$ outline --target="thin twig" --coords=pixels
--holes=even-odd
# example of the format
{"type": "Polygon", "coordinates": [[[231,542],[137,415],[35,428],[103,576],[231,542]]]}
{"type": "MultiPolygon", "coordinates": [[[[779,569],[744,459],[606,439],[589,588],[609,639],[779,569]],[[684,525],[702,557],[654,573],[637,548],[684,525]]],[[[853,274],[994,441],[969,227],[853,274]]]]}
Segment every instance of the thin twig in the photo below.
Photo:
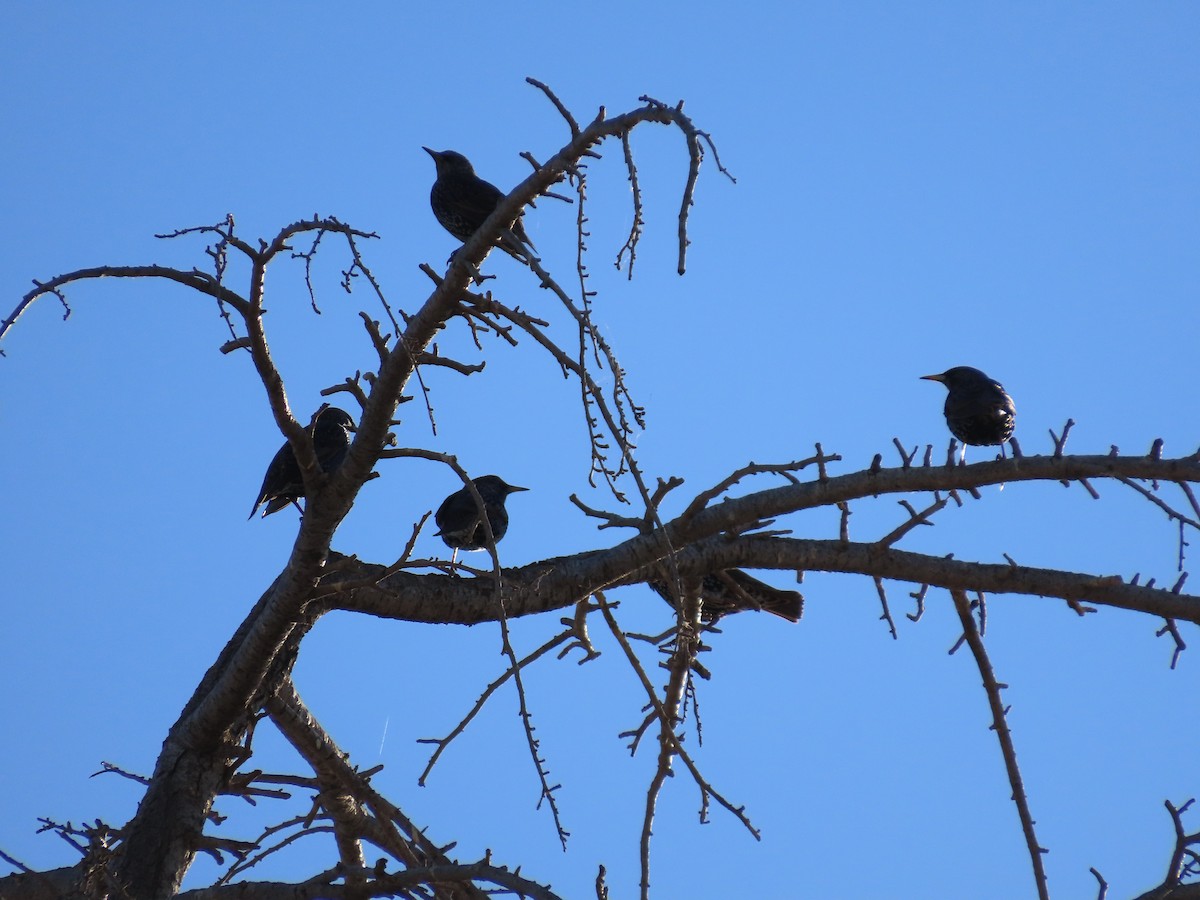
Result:
{"type": "Polygon", "coordinates": [[[953,588],[951,595],[963,629],[963,635],[973,655],[981,676],[993,717],[992,727],[997,734],[1011,787],[1013,799],[1016,804],[1032,866],[1039,899],[1048,900],[1049,896],[1042,856],[1046,851],[1039,845],[1017,761],[1015,750],[1007,723],[1006,712],[1000,693],[1002,686],[997,680],[972,615],[970,602],[965,591],[953,588]]]}
{"type": "MultiPolygon", "coordinates": [[[[427,779],[439,758],[453,740],[465,731],[467,727],[494,693],[515,674],[511,665],[506,671],[488,685],[470,710],[446,736],[441,738],[417,738],[418,743],[436,745],[435,749],[418,779],[418,785],[425,786],[427,779]]],[[[519,661],[519,667],[524,668],[576,635],[574,629],[569,629],[556,635],[537,649],[519,661]]]]}

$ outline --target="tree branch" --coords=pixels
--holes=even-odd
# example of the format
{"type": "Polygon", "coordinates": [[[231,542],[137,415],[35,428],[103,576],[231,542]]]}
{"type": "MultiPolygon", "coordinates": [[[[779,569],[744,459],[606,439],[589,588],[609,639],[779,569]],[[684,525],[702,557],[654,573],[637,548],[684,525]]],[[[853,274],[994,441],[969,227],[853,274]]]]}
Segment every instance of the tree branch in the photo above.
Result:
{"type": "Polygon", "coordinates": [[[1035,882],[1040,900],[1050,900],[1042,857],[1046,851],[1039,845],[1017,761],[1015,750],[1007,723],[1006,710],[1000,695],[1003,686],[996,679],[979,631],[976,627],[966,593],[959,588],[950,592],[963,629],[963,635],[972,653],[981,676],[993,717],[992,728],[997,735],[1031,861],[1035,882]]]}

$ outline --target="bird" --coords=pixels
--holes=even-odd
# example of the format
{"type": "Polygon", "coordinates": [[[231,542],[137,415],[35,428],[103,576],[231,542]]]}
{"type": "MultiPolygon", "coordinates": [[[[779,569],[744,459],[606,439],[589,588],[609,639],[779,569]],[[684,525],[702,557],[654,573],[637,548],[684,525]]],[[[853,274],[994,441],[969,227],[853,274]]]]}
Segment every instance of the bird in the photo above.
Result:
{"type": "MultiPolygon", "coordinates": [[[[263,518],[284,508],[290,503],[299,507],[298,499],[304,496],[304,485],[301,470],[290,445],[285,442],[270,462],[249,518],[253,518],[261,505],[265,503],[263,518]]],[[[354,422],[350,415],[340,408],[329,406],[321,410],[308,430],[312,440],[319,465],[326,474],[334,472],[343,462],[350,444],[354,422]]]]}
{"type": "Polygon", "coordinates": [[[1001,384],[977,369],[965,366],[956,366],[940,374],[928,375],[921,378],[943,383],[948,390],[944,411],[948,427],[954,436],[965,445],[1001,445],[1011,437],[1014,431],[1016,410],[1012,399],[1001,384]]]}
{"type": "MultiPolygon", "coordinates": [[[[484,549],[488,547],[487,532],[483,525],[480,508],[469,488],[464,487],[446,497],[434,516],[439,529],[437,533],[446,545],[453,549],[452,564],[456,559],[458,550],[475,550],[484,549]]],[[[484,506],[494,542],[498,543],[507,532],[509,520],[505,502],[509,494],[529,489],[508,484],[497,475],[486,475],[471,480],[484,506]]]]}
{"type": "MultiPolygon", "coordinates": [[[[702,622],[712,624],[724,616],[748,610],[760,610],[768,612],[794,623],[799,622],[803,612],[803,595],[798,592],[778,589],[759,580],[738,569],[729,569],[707,574],[703,577],[700,587],[701,608],[700,613],[702,622]]],[[[651,580],[648,585],[673,606],[675,601],[665,581],[651,580]]]]}
{"type": "MultiPolygon", "coordinates": [[[[454,237],[464,242],[479,229],[505,196],[497,187],[477,176],[471,163],[465,156],[453,150],[437,151],[422,147],[435,161],[437,176],[431,189],[430,200],[432,210],[439,223],[454,237]]],[[[502,236],[499,247],[519,261],[524,261],[518,251],[529,254],[523,245],[535,249],[523,226],[520,213],[510,227],[513,236],[502,236]]]]}

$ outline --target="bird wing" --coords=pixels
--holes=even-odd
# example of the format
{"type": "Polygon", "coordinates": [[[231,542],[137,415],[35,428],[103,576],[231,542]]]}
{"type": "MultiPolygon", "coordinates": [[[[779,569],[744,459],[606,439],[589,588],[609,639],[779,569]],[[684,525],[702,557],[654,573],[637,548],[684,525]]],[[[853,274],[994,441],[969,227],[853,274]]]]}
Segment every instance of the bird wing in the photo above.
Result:
{"type": "Polygon", "coordinates": [[[476,218],[481,222],[489,216],[505,195],[496,186],[479,178],[474,190],[457,190],[453,192],[453,201],[465,212],[476,218]]]}
{"type": "Polygon", "coordinates": [[[435,514],[435,523],[439,526],[438,536],[448,530],[456,532],[465,531],[473,514],[476,523],[479,519],[478,508],[472,496],[464,489],[447,496],[435,514]]]}
{"type": "Polygon", "coordinates": [[[286,505],[291,499],[290,495],[303,489],[301,473],[289,446],[286,442],[277,452],[269,464],[250,516],[252,519],[260,505],[266,501],[270,501],[264,516],[274,512],[286,505]],[[283,497],[280,506],[274,503],[283,497]]]}

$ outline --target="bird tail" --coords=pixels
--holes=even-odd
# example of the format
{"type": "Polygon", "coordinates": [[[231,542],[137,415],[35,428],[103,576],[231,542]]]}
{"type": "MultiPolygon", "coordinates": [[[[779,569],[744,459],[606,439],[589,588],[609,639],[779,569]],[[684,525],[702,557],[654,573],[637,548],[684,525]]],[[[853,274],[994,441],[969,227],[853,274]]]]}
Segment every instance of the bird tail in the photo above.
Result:
{"type": "Polygon", "coordinates": [[[498,246],[505,252],[519,262],[526,264],[529,259],[535,258],[535,248],[530,240],[523,233],[523,229],[519,232],[514,228],[501,233],[498,246]]]}
{"type": "Polygon", "coordinates": [[[742,601],[734,611],[757,608],[766,611],[795,623],[801,620],[803,612],[803,595],[797,591],[781,590],[763,582],[738,569],[730,569],[711,576],[720,581],[729,589],[728,593],[742,601]]]}
{"type": "MultiPolygon", "coordinates": [[[[704,622],[712,622],[724,616],[749,610],[766,611],[794,623],[800,621],[803,613],[803,595],[798,592],[778,589],[736,569],[729,569],[709,574],[703,578],[700,591],[702,604],[701,617],[704,622]]],[[[649,586],[672,605],[676,602],[666,582],[657,579],[648,582],[649,586]]]]}
{"type": "Polygon", "coordinates": [[[523,215],[517,217],[513,224],[512,229],[517,238],[532,249],[536,250],[535,245],[529,237],[524,227],[523,220],[523,215]]]}

